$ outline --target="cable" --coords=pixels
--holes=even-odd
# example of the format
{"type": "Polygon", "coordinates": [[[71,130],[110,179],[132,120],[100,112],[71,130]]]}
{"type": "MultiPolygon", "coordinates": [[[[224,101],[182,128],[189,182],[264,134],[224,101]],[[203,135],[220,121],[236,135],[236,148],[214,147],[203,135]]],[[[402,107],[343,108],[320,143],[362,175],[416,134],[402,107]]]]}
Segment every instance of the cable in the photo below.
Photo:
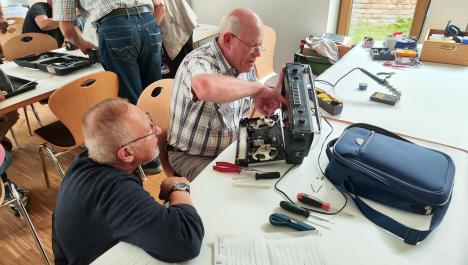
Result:
{"type": "Polygon", "coordinates": [[[372,79],[379,84],[383,86],[390,91],[393,95],[397,97],[399,101],[401,96],[401,92],[388,83],[387,79],[382,79],[362,68],[358,67],[355,67],[342,76],[333,84],[327,81],[323,80],[315,80],[316,82],[320,82],[325,83],[331,85],[334,90],[336,86],[343,78],[344,78],[348,75],[355,70],[359,70],[368,76],[372,79]]]}
{"type": "MultiPolygon", "coordinates": [[[[276,181],[274,186],[275,190],[281,194],[286,200],[302,208],[311,212],[319,213],[327,215],[335,215],[339,213],[346,207],[348,200],[346,195],[338,188],[337,189],[341,194],[343,197],[345,201],[343,205],[337,210],[334,212],[327,212],[321,211],[303,206],[296,203],[283,191],[278,187],[278,185],[281,181],[287,174],[291,170],[295,167],[298,166],[294,164],[286,170],[286,172],[276,181]]],[[[327,135],[322,145],[319,155],[319,160],[321,155],[324,145],[327,141],[327,140],[333,131],[333,127],[327,119],[322,115],[321,114],[322,117],[327,123],[330,126],[331,130],[327,135]]],[[[318,163],[320,170],[322,174],[322,181],[324,177],[325,177],[324,172],[321,167],[320,163],[318,163]]]]}

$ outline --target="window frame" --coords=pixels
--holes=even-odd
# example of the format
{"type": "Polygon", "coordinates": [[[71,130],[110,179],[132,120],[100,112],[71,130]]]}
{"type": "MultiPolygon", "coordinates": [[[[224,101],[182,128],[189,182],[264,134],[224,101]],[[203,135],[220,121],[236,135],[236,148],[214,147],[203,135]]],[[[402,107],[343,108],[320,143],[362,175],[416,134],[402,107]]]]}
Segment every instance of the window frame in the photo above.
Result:
{"type": "MultiPolygon", "coordinates": [[[[412,24],[410,30],[410,36],[415,36],[419,38],[424,24],[431,0],[417,0],[415,7],[415,10],[413,16],[412,24]]],[[[337,34],[348,36],[349,27],[351,16],[353,0],[341,0],[337,26],[337,34]]],[[[359,39],[354,41],[360,41],[359,39]]]]}

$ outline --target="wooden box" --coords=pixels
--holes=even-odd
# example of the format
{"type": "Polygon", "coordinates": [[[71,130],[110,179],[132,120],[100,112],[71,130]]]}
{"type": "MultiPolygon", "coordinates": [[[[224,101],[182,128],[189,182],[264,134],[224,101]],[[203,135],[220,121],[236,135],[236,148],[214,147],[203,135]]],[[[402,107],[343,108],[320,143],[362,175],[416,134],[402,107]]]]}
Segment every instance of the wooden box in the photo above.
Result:
{"type": "MultiPolygon", "coordinates": [[[[421,61],[437,62],[441,63],[461,65],[468,66],[468,44],[454,43],[447,43],[436,41],[429,40],[429,36],[433,34],[443,34],[445,30],[434,29],[430,29],[427,34],[424,40],[420,58],[421,61]]],[[[468,36],[468,32],[463,32],[465,36],[468,36]]]]}

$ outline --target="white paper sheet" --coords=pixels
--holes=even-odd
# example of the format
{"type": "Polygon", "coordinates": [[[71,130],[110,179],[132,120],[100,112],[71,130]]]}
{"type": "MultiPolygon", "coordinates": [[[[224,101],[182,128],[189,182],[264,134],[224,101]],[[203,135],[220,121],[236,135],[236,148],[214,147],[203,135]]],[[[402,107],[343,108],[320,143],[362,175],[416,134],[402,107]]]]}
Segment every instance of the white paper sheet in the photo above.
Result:
{"type": "Polygon", "coordinates": [[[327,264],[325,255],[320,245],[320,239],[316,233],[301,233],[301,236],[294,232],[295,236],[284,235],[280,236],[267,235],[239,236],[233,236],[219,235],[215,236],[214,251],[214,264],[217,265],[323,265],[327,264]]]}

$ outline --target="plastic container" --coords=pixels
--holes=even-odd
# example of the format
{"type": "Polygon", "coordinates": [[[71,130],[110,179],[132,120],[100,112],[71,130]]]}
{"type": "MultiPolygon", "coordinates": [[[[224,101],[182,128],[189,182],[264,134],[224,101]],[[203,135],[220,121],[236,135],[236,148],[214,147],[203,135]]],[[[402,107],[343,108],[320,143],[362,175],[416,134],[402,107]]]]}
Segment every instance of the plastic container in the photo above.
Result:
{"type": "Polygon", "coordinates": [[[314,75],[319,75],[322,73],[327,69],[332,66],[332,64],[327,57],[307,56],[302,54],[299,49],[295,52],[294,57],[294,62],[311,65],[310,66],[314,75]]]}

